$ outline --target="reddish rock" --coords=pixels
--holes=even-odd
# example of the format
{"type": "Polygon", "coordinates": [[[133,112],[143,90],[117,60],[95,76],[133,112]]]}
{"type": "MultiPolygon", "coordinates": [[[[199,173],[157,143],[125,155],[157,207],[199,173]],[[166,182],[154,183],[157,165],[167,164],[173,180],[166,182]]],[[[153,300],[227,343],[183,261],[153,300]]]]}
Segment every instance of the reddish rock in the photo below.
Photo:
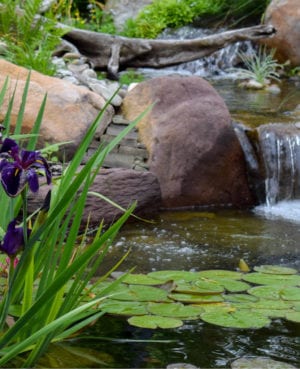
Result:
{"type": "MultiPolygon", "coordinates": [[[[134,214],[148,219],[159,212],[161,201],[161,196],[159,184],[157,178],[151,172],[141,172],[129,169],[113,168],[115,169],[102,169],[96,177],[94,182],[89,191],[97,192],[113,201],[120,206],[127,209],[136,201],[136,206],[134,214]]],[[[123,213],[122,211],[105,201],[96,196],[90,195],[87,199],[82,222],[84,226],[89,218],[89,226],[98,226],[104,219],[104,224],[109,225],[120,217],[123,213]]],[[[45,197],[48,191],[51,187],[46,185],[40,187],[38,194],[29,194],[29,211],[32,212],[42,205],[45,197]]],[[[132,220],[136,218],[131,217],[132,220]]]]}
{"type": "MultiPolygon", "coordinates": [[[[105,100],[97,94],[90,91],[84,87],[76,86],[68,82],[57,78],[46,76],[32,70],[31,74],[29,90],[25,110],[24,118],[22,126],[22,132],[27,133],[31,131],[39,109],[45,94],[47,94],[47,101],[40,133],[40,145],[73,141],[72,144],[68,144],[65,149],[65,155],[71,157],[85,134],[87,130],[105,104],[105,100]]],[[[12,126],[14,126],[22,99],[23,91],[29,71],[27,69],[17,66],[0,58],[0,89],[3,85],[6,77],[9,77],[9,91],[7,92],[5,100],[0,110],[0,122],[6,114],[9,99],[16,87],[14,104],[11,116],[12,120],[12,126]]],[[[113,112],[113,108],[109,107],[105,113],[100,129],[106,127],[111,120],[113,112]]]]}
{"type": "Polygon", "coordinates": [[[123,102],[122,111],[125,117],[131,120],[155,102],[153,109],[138,125],[139,134],[149,153],[149,167],[151,172],[157,176],[160,184],[162,195],[162,205],[167,208],[198,206],[206,205],[243,207],[253,204],[253,198],[248,186],[245,161],[242,150],[233,129],[229,112],[222,98],[210,84],[200,77],[159,77],[141,83],[128,93],[123,102]]]}
{"type": "Polygon", "coordinates": [[[267,45],[271,48],[276,48],[276,57],[278,61],[283,63],[288,60],[291,62],[291,66],[300,66],[300,5],[299,0],[273,0],[267,8],[264,23],[273,25],[277,31],[273,37],[263,40],[263,43],[267,45]]]}

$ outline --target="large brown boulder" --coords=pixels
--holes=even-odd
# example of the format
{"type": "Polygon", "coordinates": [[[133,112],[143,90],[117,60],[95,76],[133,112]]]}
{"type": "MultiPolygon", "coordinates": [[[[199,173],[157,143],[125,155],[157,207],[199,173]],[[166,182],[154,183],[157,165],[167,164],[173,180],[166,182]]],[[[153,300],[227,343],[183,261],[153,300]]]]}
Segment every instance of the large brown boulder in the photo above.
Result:
{"type": "Polygon", "coordinates": [[[241,148],[232,126],[229,112],[222,98],[210,84],[200,77],[176,77],[155,78],[141,83],[128,93],[123,102],[122,111],[126,119],[132,119],[155,102],[153,109],[138,125],[139,134],[149,153],[149,170],[156,175],[159,181],[162,193],[162,203],[164,207],[171,208],[191,206],[216,205],[227,205],[239,207],[253,204],[253,197],[248,187],[244,156],[241,148]]]}
{"type": "MultiPolygon", "coordinates": [[[[131,169],[115,168],[111,169],[103,169],[96,175],[95,180],[90,189],[91,192],[96,192],[105,196],[119,206],[128,209],[133,203],[137,203],[134,212],[135,215],[149,219],[158,213],[161,205],[161,194],[159,184],[157,178],[152,173],[136,171],[131,169]]],[[[98,226],[103,219],[105,225],[109,225],[118,219],[123,213],[123,211],[104,200],[94,195],[88,195],[82,221],[83,227],[88,221],[90,226],[98,226]]],[[[51,187],[45,184],[39,188],[39,192],[36,194],[29,193],[29,212],[33,212],[42,205],[47,193],[51,187]]],[[[137,218],[131,217],[129,220],[134,220],[137,218]]]]}
{"type": "Polygon", "coordinates": [[[300,66],[300,5],[299,0],[273,0],[267,8],[264,23],[273,25],[276,28],[277,32],[274,37],[263,40],[263,43],[267,45],[271,48],[276,48],[276,56],[279,62],[284,62],[289,60],[292,66],[300,66]]]}
{"type": "MultiPolygon", "coordinates": [[[[64,153],[65,158],[71,157],[85,134],[87,130],[105,104],[105,100],[97,94],[90,91],[84,87],[76,86],[68,82],[57,78],[46,76],[34,71],[31,71],[30,83],[22,127],[22,132],[27,133],[31,131],[39,109],[45,94],[47,94],[47,101],[41,128],[40,133],[40,145],[66,142],[73,142],[65,146],[64,153]]],[[[0,110],[0,122],[4,117],[7,110],[9,99],[11,97],[16,86],[14,102],[11,116],[12,120],[12,127],[15,124],[22,98],[24,88],[29,71],[27,69],[17,66],[0,58],[0,88],[2,87],[6,78],[9,77],[9,89],[3,104],[0,110]]],[[[105,128],[111,120],[114,108],[110,107],[105,112],[101,126],[105,128]]]]}

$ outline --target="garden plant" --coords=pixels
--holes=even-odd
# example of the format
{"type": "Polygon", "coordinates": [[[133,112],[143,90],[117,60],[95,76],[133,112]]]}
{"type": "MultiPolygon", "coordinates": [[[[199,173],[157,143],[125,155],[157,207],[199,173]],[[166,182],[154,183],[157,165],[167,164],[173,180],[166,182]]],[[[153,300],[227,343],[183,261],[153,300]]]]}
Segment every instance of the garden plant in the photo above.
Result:
{"type": "MultiPolygon", "coordinates": [[[[73,159],[67,166],[60,177],[52,178],[49,166],[42,153],[35,150],[39,131],[46,102],[46,96],[38,113],[34,128],[30,135],[21,135],[21,128],[30,78],[29,76],[24,91],[23,98],[14,132],[10,135],[11,112],[15,97],[11,98],[1,130],[0,160],[1,186],[0,190],[1,212],[0,222],[1,238],[0,248],[2,255],[0,317],[0,366],[6,365],[23,353],[21,367],[32,367],[51,342],[63,340],[101,316],[103,312],[99,309],[99,304],[112,290],[114,283],[111,284],[93,299],[88,298],[99,281],[91,285],[90,281],[101,267],[101,263],[109,246],[120,228],[132,212],[134,205],[123,214],[110,228],[103,229],[101,222],[95,236],[86,244],[88,225],[82,224],[82,217],[87,196],[91,196],[89,190],[107,152],[124,137],[137,121],[128,126],[114,141],[104,148],[100,147],[80,171],[79,166],[104,112],[103,109],[87,132],[73,159]],[[40,209],[29,215],[27,209],[28,190],[36,194],[40,185],[52,183],[52,188],[40,209]],[[42,174],[45,178],[44,183],[40,183],[42,174]]],[[[0,93],[0,105],[1,107],[10,82],[7,79],[0,93]]],[[[100,280],[106,279],[106,274],[100,280]]]]}

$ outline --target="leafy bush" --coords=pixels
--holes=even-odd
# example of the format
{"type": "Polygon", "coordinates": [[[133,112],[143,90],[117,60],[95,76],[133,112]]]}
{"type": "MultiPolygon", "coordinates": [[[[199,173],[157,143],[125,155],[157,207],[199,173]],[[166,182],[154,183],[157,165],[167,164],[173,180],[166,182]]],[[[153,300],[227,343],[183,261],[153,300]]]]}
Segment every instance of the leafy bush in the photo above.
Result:
{"type": "Polygon", "coordinates": [[[55,67],[51,61],[51,56],[56,47],[60,42],[60,38],[65,31],[56,27],[55,22],[47,17],[42,18],[36,16],[41,6],[42,0],[29,0],[25,2],[21,0],[4,0],[0,5],[0,39],[6,43],[7,49],[4,53],[4,57],[8,60],[12,62],[25,67],[34,69],[44,74],[53,75],[55,72],[55,67]]]}
{"type": "Polygon", "coordinates": [[[162,31],[168,27],[176,28],[190,23],[197,18],[204,19],[208,16],[214,16],[216,20],[224,22],[225,20],[230,23],[239,23],[245,20],[259,18],[263,13],[270,0],[238,0],[230,2],[226,0],[154,0],[153,3],[143,8],[136,18],[128,20],[125,25],[122,34],[129,37],[155,38],[162,31]]]}

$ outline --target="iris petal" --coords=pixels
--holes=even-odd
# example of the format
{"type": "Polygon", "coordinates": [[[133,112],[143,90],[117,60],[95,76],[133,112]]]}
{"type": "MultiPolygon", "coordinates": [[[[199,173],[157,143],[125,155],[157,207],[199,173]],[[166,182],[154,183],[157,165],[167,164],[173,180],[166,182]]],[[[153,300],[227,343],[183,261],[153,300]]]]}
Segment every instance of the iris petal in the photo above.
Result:
{"type": "Polygon", "coordinates": [[[39,188],[38,176],[35,170],[33,169],[29,169],[26,174],[27,180],[29,187],[32,192],[37,192],[39,188]]]}
{"type": "Polygon", "coordinates": [[[2,153],[5,152],[10,152],[13,148],[15,152],[16,148],[18,151],[18,146],[16,142],[13,140],[9,138],[5,138],[2,145],[0,152],[2,153]]]}
{"type": "Polygon", "coordinates": [[[16,255],[19,250],[24,246],[24,232],[22,227],[16,227],[16,222],[14,219],[8,226],[7,231],[4,237],[3,242],[0,246],[0,250],[1,250],[7,254],[8,256],[12,256],[16,255]]]}
{"type": "Polygon", "coordinates": [[[17,195],[20,191],[20,181],[22,173],[22,170],[19,169],[15,164],[16,163],[8,163],[2,168],[1,175],[1,181],[5,191],[8,195],[13,197],[17,195]]]}

